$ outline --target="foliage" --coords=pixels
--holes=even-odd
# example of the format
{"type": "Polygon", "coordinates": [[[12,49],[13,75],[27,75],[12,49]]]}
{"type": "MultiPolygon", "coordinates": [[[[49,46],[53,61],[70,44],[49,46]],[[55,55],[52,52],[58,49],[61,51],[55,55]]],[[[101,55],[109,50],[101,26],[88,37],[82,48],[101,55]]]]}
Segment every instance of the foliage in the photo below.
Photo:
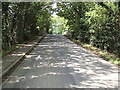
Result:
{"type": "Polygon", "coordinates": [[[66,25],[67,21],[68,20],[66,20],[62,17],[57,16],[55,17],[51,17],[51,21],[52,19],[51,23],[52,27],[51,26],[52,32],[52,33],[61,34],[62,34],[66,31],[68,30],[68,26],[66,25]]]}
{"type": "MultiPolygon", "coordinates": [[[[27,40],[29,40],[33,37],[39,34],[43,35],[43,34],[47,32],[48,33],[50,28],[57,23],[58,23],[62,24],[60,25],[56,28],[56,30],[58,34],[62,34],[65,30],[66,29],[72,33],[72,37],[75,39],[80,41],[84,43],[90,44],[94,46],[103,50],[105,50],[111,53],[118,54],[116,55],[120,56],[120,32],[119,28],[120,24],[120,2],[93,2],[58,2],[57,4],[57,8],[53,9],[52,8],[52,3],[43,2],[37,3],[23,2],[13,3],[7,2],[3,2],[2,9],[3,9],[2,24],[2,33],[3,33],[2,37],[3,45],[2,43],[3,50],[7,49],[18,43],[22,43],[27,40]],[[56,12],[59,17],[54,18],[50,15],[54,12],[56,12]]],[[[50,32],[51,34],[52,32],[52,28],[50,32]]]]}
{"type": "Polygon", "coordinates": [[[120,16],[120,2],[112,2],[108,3],[98,2],[66,2],[62,3],[58,3],[58,8],[55,10],[57,11],[59,16],[63,17],[68,20],[67,26],[68,25],[70,26],[69,30],[71,30],[72,36],[74,38],[81,41],[81,42],[90,44],[97,47],[98,48],[109,51],[109,52],[117,54],[119,57],[120,55],[120,32],[119,28],[120,16]]]}
{"type": "Polygon", "coordinates": [[[11,2],[3,2],[2,5],[2,36],[2,49],[5,50],[12,48],[12,46],[16,45],[17,44],[23,43],[25,41],[33,39],[37,35],[42,34],[43,36],[43,30],[45,33],[49,29],[50,19],[51,13],[49,11],[51,3],[47,3],[43,2],[39,3],[25,2],[9,3],[11,2]],[[36,27],[40,26],[39,27],[39,28],[36,27]]]}

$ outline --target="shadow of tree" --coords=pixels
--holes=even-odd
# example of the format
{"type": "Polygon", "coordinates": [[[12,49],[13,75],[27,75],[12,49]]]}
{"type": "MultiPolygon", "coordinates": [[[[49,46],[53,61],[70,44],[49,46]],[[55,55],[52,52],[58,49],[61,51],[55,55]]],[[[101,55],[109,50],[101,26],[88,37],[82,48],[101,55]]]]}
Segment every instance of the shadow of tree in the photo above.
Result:
{"type": "Polygon", "coordinates": [[[60,35],[47,35],[37,46],[30,54],[26,56],[25,61],[10,77],[11,77],[4,87],[5,88],[11,88],[9,87],[16,88],[94,88],[114,88],[118,86],[118,68],[112,65],[108,62],[103,60],[97,56],[81,47],[72,42],[64,37],[60,35]]]}

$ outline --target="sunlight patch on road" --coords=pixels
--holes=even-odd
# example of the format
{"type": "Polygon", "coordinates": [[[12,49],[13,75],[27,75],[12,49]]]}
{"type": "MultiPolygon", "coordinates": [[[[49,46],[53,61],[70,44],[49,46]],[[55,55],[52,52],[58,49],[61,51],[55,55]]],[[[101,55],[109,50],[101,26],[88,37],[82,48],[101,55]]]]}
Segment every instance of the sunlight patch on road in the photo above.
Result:
{"type": "Polygon", "coordinates": [[[25,66],[27,67],[22,67],[22,69],[31,69],[31,67],[25,66]]]}
{"type": "Polygon", "coordinates": [[[29,55],[24,56],[27,58],[27,59],[33,57],[37,57],[39,55],[33,54],[34,55],[31,54],[29,55]]]}
{"type": "Polygon", "coordinates": [[[40,56],[42,55],[39,55],[35,58],[37,60],[44,59],[40,56]]]}
{"type": "Polygon", "coordinates": [[[12,56],[22,56],[26,54],[24,53],[21,53],[17,54],[12,54],[12,56]]]}
{"type": "Polygon", "coordinates": [[[11,76],[12,80],[8,81],[8,83],[17,83],[24,80],[25,78],[25,76],[17,77],[19,76],[11,76]]]}
{"type": "Polygon", "coordinates": [[[24,45],[28,47],[34,45],[32,44],[26,44],[24,45]]]}
{"type": "Polygon", "coordinates": [[[34,79],[32,78],[37,78],[39,76],[33,75],[29,78],[34,79]]]}

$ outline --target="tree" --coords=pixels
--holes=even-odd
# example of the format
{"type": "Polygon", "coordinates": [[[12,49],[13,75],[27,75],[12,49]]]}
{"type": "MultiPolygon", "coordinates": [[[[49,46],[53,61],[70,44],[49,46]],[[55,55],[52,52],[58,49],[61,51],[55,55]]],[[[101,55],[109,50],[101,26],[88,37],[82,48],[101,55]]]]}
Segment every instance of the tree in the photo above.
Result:
{"type": "MultiPolygon", "coordinates": [[[[50,19],[51,13],[49,13],[49,8],[51,7],[45,7],[48,6],[48,3],[44,2],[37,3],[27,2],[16,2],[14,3],[3,2],[2,9],[3,9],[2,16],[2,30],[3,34],[2,36],[3,42],[2,47],[3,45],[3,50],[4,50],[8,49],[17,44],[23,43],[24,41],[33,39],[35,37],[38,35],[40,30],[37,29],[37,25],[42,26],[42,28],[40,27],[41,31],[44,27],[45,28],[47,32],[49,29],[50,19]],[[40,20],[38,19],[42,19],[43,20],[45,25],[44,26],[42,22],[39,22],[40,20]],[[41,17],[43,18],[40,18],[41,17]],[[39,25],[40,24],[42,25],[39,25]]],[[[50,3],[49,4],[50,6],[50,3]]]]}
{"type": "Polygon", "coordinates": [[[58,14],[59,16],[63,17],[68,20],[68,24],[70,28],[69,28],[73,34],[73,38],[77,39],[84,43],[89,43],[101,49],[106,50],[112,53],[114,53],[118,55],[120,55],[119,51],[120,51],[118,48],[120,47],[120,35],[119,24],[120,18],[119,20],[120,14],[119,15],[120,9],[120,2],[112,2],[108,3],[98,2],[88,2],[84,3],[80,2],[79,3],[73,2],[67,2],[65,3],[59,3],[58,6],[58,10],[57,8],[58,14]]]}

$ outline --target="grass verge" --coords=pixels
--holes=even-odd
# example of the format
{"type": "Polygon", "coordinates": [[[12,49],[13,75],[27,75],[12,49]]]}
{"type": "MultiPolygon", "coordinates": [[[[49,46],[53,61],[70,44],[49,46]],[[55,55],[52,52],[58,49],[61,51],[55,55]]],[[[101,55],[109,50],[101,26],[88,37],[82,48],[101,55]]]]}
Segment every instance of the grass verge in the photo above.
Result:
{"type": "Polygon", "coordinates": [[[81,46],[86,49],[91,51],[95,54],[108,61],[119,66],[120,66],[120,57],[119,57],[116,55],[108,52],[104,50],[102,50],[93,46],[92,45],[83,43],[78,40],[70,39],[69,37],[70,40],[81,46]]]}

